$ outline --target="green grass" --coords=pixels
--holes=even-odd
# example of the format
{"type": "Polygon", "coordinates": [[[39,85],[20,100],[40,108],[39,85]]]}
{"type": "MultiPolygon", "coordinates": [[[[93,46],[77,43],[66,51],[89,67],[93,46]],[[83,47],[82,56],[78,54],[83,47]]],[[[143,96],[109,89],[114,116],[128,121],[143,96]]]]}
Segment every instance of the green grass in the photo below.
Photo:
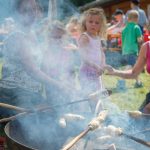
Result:
{"type": "Polygon", "coordinates": [[[111,97],[111,101],[117,105],[120,109],[121,110],[137,110],[140,106],[141,105],[145,98],[146,93],[150,90],[150,76],[146,73],[141,73],[139,77],[141,81],[142,81],[144,86],[141,88],[134,88],[135,79],[130,79],[126,80],[126,85],[127,89],[124,91],[117,91],[116,87],[117,81],[118,79],[122,79],[121,78],[112,76],[104,75],[103,79],[104,81],[105,87],[113,91],[112,95],[109,97],[111,97]]]}

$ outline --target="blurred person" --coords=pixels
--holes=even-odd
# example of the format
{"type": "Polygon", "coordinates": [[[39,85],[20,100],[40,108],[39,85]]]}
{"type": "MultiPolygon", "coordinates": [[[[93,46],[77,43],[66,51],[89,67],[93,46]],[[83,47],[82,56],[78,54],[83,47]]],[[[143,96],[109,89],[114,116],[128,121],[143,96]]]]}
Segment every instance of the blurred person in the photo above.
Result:
{"type": "MultiPolygon", "coordinates": [[[[109,66],[109,68],[107,65],[108,73],[106,74],[116,76],[126,79],[133,79],[138,77],[138,76],[143,70],[146,64],[146,69],[149,75],[150,73],[150,41],[146,41],[148,42],[143,43],[140,50],[138,59],[137,60],[135,65],[129,70],[117,70],[109,66]]],[[[148,92],[146,96],[146,98],[142,105],[141,105],[140,109],[142,112],[150,114],[150,92],[148,92]]]]}
{"type": "Polygon", "coordinates": [[[136,10],[139,14],[138,24],[140,27],[143,35],[144,33],[144,26],[145,28],[148,24],[148,19],[144,10],[140,8],[140,0],[131,0],[130,3],[131,8],[132,9],[127,11],[126,16],[128,19],[128,15],[130,11],[132,10],[136,10]]]}
{"type": "Polygon", "coordinates": [[[2,25],[4,30],[8,33],[11,33],[14,29],[15,31],[15,20],[11,17],[7,17],[9,18],[5,18],[3,24],[2,25]]]}
{"type": "MultiPolygon", "coordinates": [[[[65,36],[66,33],[65,26],[59,21],[56,20],[52,22],[52,24],[48,27],[47,34],[47,47],[43,57],[42,69],[47,75],[61,83],[66,84],[64,85],[68,85],[73,88],[71,89],[73,90],[74,85],[73,85],[71,73],[72,67],[72,61],[70,56],[71,52],[65,49],[64,40],[66,40],[62,37],[65,36]]],[[[47,94],[50,94],[49,87],[46,87],[47,94]]],[[[54,104],[56,101],[55,99],[55,101],[54,104]]]]}
{"type": "Polygon", "coordinates": [[[10,33],[11,35],[11,31],[12,33],[15,29],[16,30],[15,20],[11,17],[6,17],[8,18],[4,18],[4,20],[1,25],[0,30],[0,39],[1,45],[0,45],[2,49],[3,44],[4,45],[3,41],[10,33]]]}
{"type": "MultiPolygon", "coordinates": [[[[81,87],[81,89],[85,95],[91,94],[92,93],[96,91],[103,91],[104,89],[102,81],[102,77],[101,77],[103,73],[105,64],[105,55],[102,47],[101,40],[102,39],[106,37],[106,29],[107,27],[106,22],[106,18],[103,10],[98,8],[93,8],[86,11],[82,14],[81,21],[81,26],[82,32],[81,34],[78,42],[79,46],[79,52],[81,56],[81,65],[80,69],[79,76],[81,87]]],[[[93,101],[95,102],[90,102],[91,110],[94,111],[97,103],[97,101],[93,101]]]]}
{"type": "MultiPolygon", "coordinates": [[[[136,10],[133,10],[129,12],[128,17],[128,21],[125,27],[122,32],[122,50],[123,60],[125,60],[130,67],[135,66],[133,65],[137,62],[136,61],[139,51],[139,45],[143,42],[143,38],[141,30],[137,23],[138,23],[139,14],[138,13],[136,10]]],[[[140,81],[137,76],[135,86],[135,88],[141,87],[143,86],[141,81],[140,81]]]]}
{"type": "Polygon", "coordinates": [[[38,44],[39,44],[33,31],[33,27],[36,19],[37,4],[35,0],[16,0],[15,6],[17,17],[17,28],[18,30],[14,32],[5,40],[4,61],[2,76],[2,80],[0,82],[0,89],[2,96],[10,98],[8,100],[3,102],[9,103],[15,105],[26,107],[31,107],[43,103],[47,103],[51,104],[51,100],[59,98],[60,102],[67,93],[67,91],[64,85],[57,81],[53,79],[42,71],[41,72],[40,66],[42,58],[41,50],[39,49],[38,44]],[[47,85],[51,91],[51,95],[49,94],[50,97],[47,98],[47,101],[44,101],[41,95],[42,88],[41,84],[47,85]]]}
{"type": "Polygon", "coordinates": [[[109,23],[107,24],[108,26],[108,28],[112,26],[113,25],[117,24],[117,21],[114,15],[114,13],[111,17],[111,19],[109,23]]]}
{"type": "Polygon", "coordinates": [[[47,32],[49,25],[50,27],[51,22],[49,18],[47,17],[43,17],[45,18],[41,18],[43,19],[39,21],[36,25],[34,29],[36,34],[37,34],[38,39],[41,44],[45,44],[45,42],[47,39],[47,32]]]}
{"type": "Polygon", "coordinates": [[[116,9],[115,14],[114,12],[113,16],[116,22],[115,24],[109,27],[108,27],[107,31],[108,37],[108,45],[109,47],[113,47],[113,45],[116,47],[121,47],[122,42],[121,39],[121,35],[122,31],[125,26],[125,16],[123,10],[119,9],[116,9]]]}
{"type": "Polygon", "coordinates": [[[66,25],[66,30],[70,36],[76,40],[75,42],[77,42],[78,39],[80,35],[80,25],[79,21],[77,17],[73,16],[74,17],[71,17],[69,21],[66,25]]]}
{"type": "Polygon", "coordinates": [[[110,34],[121,33],[125,25],[125,16],[123,10],[119,9],[116,9],[116,10],[113,15],[113,17],[115,20],[116,21],[114,25],[110,26],[107,30],[107,33],[110,34]]]}
{"type": "MultiPolygon", "coordinates": [[[[71,51],[72,55],[72,59],[71,57],[73,63],[72,66],[72,75],[74,79],[76,79],[74,78],[78,79],[78,72],[81,62],[79,54],[78,44],[78,40],[80,36],[80,23],[77,17],[75,16],[74,16],[70,18],[66,25],[66,31],[68,35],[68,43],[66,47],[66,49],[71,51]]],[[[73,81],[75,82],[75,80],[73,81]]]]}

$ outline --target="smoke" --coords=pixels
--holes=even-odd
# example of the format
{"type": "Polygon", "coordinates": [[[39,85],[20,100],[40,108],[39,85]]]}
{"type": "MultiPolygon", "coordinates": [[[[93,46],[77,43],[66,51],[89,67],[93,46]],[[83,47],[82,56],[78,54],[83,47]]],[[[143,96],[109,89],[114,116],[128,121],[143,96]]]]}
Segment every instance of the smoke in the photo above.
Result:
{"type": "Polygon", "coordinates": [[[13,0],[7,0],[3,1],[5,0],[0,0],[0,21],[2,22],[4,18],[9,17],[12,13],[12,8],[13,0]]]}
{"type": "MultiPolygon", "coordinates": [[[[66,105],[61,108],[57,107],[53,110],[49,112],[36,112],[32,115],[29,115],[18,120],[21,125],[21,128],[16,128],[11,132],[16,132],[18,133],[11,136],[18,136],[14,138],[19,141],[23,144],[31,145],[31,147],[44,150],[56,150],[60,149],[67,139],[75,136],[87,127],[89,122],[94,115],[89,113],[91,109],[86,105],[89,105],[87,101],[82,103],[72,105],[74,106],[67,107],[66,105]],[[82,121],[78,121],[68,122],[66,128],[62,128],[59,124],[60,117],[63,117],[64,113],[78,113],[85,116],[86,120],[82,121]],[[17,134],[22,134],[24,136],[20,137],[21,136],[17,134]],[[58,110],[59,114],[56,114],[58,110]]],[[[74,55],[74,52],[70,51],[66,51],[63,55],[61,46],[65,47],[68,43],[68,40],[62,38],[61,40],[56,38],[48,37],[48,33],[53,31],[53,35],[54,37],[54,31],[51,25],[53,23],[48,21],[50,20],[43,21],[46,18],[42,18],[43,23],[43,24],[38,23],[36,30],[32,35],[34,37],[38,37],[36,45],[33,37],[28,44],[23,46],[27,47],[30,46],[31,49],[27,49],[29,53],[34,54],[33,61],[40,67],[41,62],[44,57],[49,70],[44,70],[48,75],[57,80],[62,84],[68,85],[72,81],[72,76],[68,74],[70,67],[70,55],[74,55]],[[47,30],[50,24],[50,30],[51,31],[47,30]],[[48,56],[47,60],[44,55],[48,56]],[[50,42],[48,44],[45,42],[50,42]],[[59,76],[61,73],[61,77],[59,76]]],[[[8,73],[6,68],[6,76],[2,76],[6,78],[9,74],[14,75],[18,80],[16,81],[20,82],[20,76],[26,78],[23,83],[25,91],[26,92],[22,93],[17,89],[14,88],[13,92],[19,97],[19,104],[15,104],[20,106],[29,108],[34,109],[35,103],[41,102],[42,97],[33,96],[33,94],[31,98],[28,91],[33,89],[37,92],[41,86],[38,83],[33,85],[31,80],[36,77],[30,73],[27,73],[33,76],[29,78],[23,74],[21,69],[20,72],[13,72],[13,69],[18,69],[22,65],[19,60],[16,67],[13,66],[12,70],[8,73]]],[[[119,126],[126,129],[130,124],[130,119],[127,114],[119,115],[121,112],[117,106],[113,104],[107,99],[108,95],[104,96],[100,95],[102,99],[103,108],[109,110],[111,114],[105,124],[112,124],[118,127],[119,126]]],[[[80,99],[85,98],[75,94],[72,98],[68,97],[63,97],[60,90],[55,91],[55,87],[49,85],[48,90],[48,94],[50,94],[51,99],[42,102],[50,106],[62,104],[80,99]]],[[[79,14],[76,7],[67,0],[57,1],[57,10],[56,19],[64,21],[67,18],[73,15],[77,15],[79,14]]],[[[11,35],[11,40],[9,34],[6,41],[11,45],[5,47],[5,53],[6,58],[11,56],[13,63],[13,57],[17,57],[19,53],[13,53],[13,50],[22,47],[21,43],[13,41],[17,38],[11,35]]],[[[15,17],[12,11],[13,1],[0,0],[1,11],[2,15],[0,15],[2,19],[6,17],[15,17]]],[[[13,88],[14,84],[8,80],[8,84],[6,88],[13,88]]],[[[44,16],[48,19],[48,9],[44,8],[44,16]]],[[[45,97],[45,88],[44,86],[42,93],[45,97]]],[[[72,91],[74,90],[70,85],[68,90],[72,91]]],[[[44,5],[49,3],[40,3],[44,5]]],[[[25,40],[28,40],[28,34],[25,40]]],[[[49,13],[53,13],[50,9],[49,13]]],[[[15,16],[16,22],[18,22],[15,16]]],[[[32,27],[35,29],[35,26],[32,27]]],[[[20,58],[17,59],[20,60],[20,58]]]]}

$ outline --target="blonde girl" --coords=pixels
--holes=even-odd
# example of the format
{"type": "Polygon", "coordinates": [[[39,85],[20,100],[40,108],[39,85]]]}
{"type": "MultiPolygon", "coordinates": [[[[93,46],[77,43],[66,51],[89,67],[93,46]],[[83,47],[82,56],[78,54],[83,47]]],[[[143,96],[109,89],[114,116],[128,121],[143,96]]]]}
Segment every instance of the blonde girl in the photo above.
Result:
{"type": "MultiPolygon", "coordinates": [[[[101,76],[104,70],[105,64],[105,57],[102,46],[101,41],[103,39],[106,37],[106,20],[105,15],[103,9],[99,8],[92,8],[84,12],[81,18],[81,30],[82,32],[78,42],[79,46],[79,50],[81,57],[81,61],[82,61],[79,74],[80,83],[81,85],[82,91],[84,91],[84,94],[87,95],[94,92],[98,90],[102,91],[103,90],[103,86],[101,76]]],[[[95,106],[97,102],[94,102],[94,104],[95,106]]],[[[93,106],[92,105],[93,108],[92,109],[95,107],[93,106]]]]}

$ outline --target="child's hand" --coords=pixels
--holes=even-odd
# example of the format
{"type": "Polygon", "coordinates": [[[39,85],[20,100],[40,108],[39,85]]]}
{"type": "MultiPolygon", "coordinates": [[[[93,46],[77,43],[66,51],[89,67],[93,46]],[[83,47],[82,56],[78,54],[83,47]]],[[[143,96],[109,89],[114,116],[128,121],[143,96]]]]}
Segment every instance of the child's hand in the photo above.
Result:
{"type": "Polygon", "coordinates": [[[109,65],[107,65],[103,68],[105,68],[106,72],[105,74],[109,75],[113,75],[115,73],[115,69],[111,66],[109,65]]]}
{"type": "Polygon", "coordinates": [[[104,68],[99,67],[97,71],[97,72],[99,76],[103,74],[104,72],[104,68]]]}
{"type": "Polygon", "coordinates": [[[66,50],[77,50],[78,49],[76,45],[74,44],[69,44],[63,48],[66,50]]]}
{"type": "Polygon", "coordinates": [[[97,65],[93,65],[92,67],[94,71],[95,71],[97,76],[101,76],[103,74],[104,70],[104,68],[102,68],[97,65]]]}

